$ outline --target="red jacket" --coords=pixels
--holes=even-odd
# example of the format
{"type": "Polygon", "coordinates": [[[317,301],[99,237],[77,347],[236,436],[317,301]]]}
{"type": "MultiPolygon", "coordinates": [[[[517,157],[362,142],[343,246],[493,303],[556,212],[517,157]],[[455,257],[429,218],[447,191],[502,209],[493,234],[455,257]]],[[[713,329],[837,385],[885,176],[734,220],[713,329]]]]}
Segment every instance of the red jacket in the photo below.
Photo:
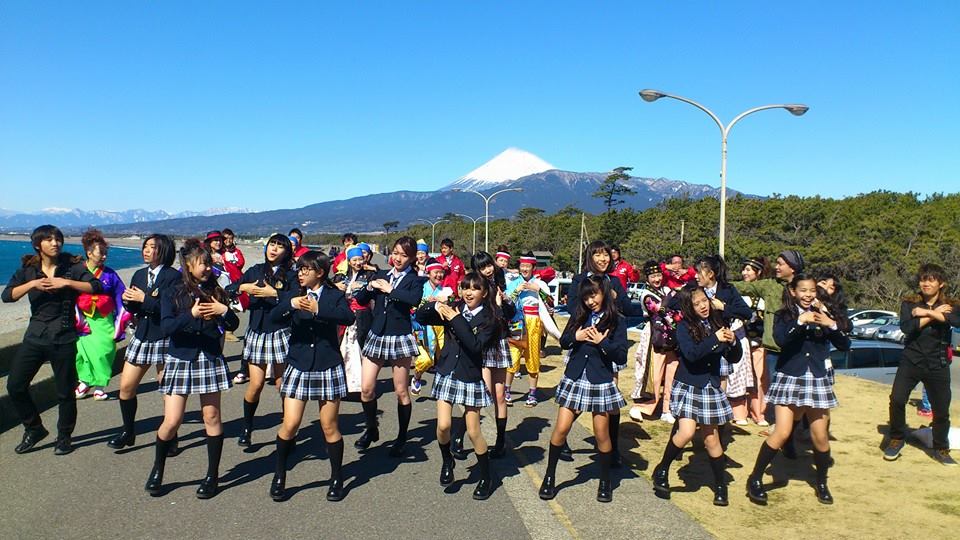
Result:
{"type": "Polygon", "coordinates": [[[444,266],[444,276],[441,282],[441,286],[449,287],[457,294],[459,281],[466,275],[465,267],[462,262],[456,255],[452,255],[448,262],[448,258],[441,255],[438,259],[444,266]]]}
{"type": "Polygon", "coordinates": [[[245,259],[242,252],[236,245],[232,251],[225,249],[222,254],[225,261],[230,263],[237,267],[241,272],[245,264],[245,259]]]}
{"type": "Polygon", "coordinates": [[[621,258],[614,267],[611,274],[617,277],[622,283],[624,290],[627,290],[628,286],[628,282],[635,283],[639,281],[639,272],[628,262],[621,258]]]}
{"type": "Polygon", "coordinates": [[[660,263],[661,271],[663,275],[663,284],[672,289],[678,289],[696,278],[696,270],[692,267],[682,270],[679,276],[676,275],[666,267],[665,263],[660,263]]]}

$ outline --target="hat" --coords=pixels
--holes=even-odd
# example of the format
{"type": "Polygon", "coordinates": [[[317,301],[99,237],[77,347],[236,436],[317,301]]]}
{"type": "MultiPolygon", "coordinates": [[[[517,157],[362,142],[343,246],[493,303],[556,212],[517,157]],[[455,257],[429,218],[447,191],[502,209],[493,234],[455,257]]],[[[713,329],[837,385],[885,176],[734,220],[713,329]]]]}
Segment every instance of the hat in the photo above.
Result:
{"type": "Polygon", "coordinates": [[[222,239],[222,235],[220,231],[216,230],[207,233],[206,238],[205,236],[205,241],[210,241],[216,239],[222,239]]]}
{"type": "Polygon", "coordinates": [[[797,273],[803,272],[804,268],[804,261],[802,256],[797,250],[785,250],[778,255],[797,273]]]}
{"type": "Polygon", "coordinates": [[[506,252],[502,251],[497,251],[496,254],[495,259],[498,258],[504,258],[508,260],[511,258],[510,254],[506,252]]]}
{"type": "Polygon", "coordinates": [[[519,264],[530,264],[535,266],[537,262],[536,258],[532,256],[521,256],[519,259],[519,264]]]}
{"type": "Polygon", "coordinates": [[[648,276],[652,274],[662,273],[661,267],[655,260],[650,260],[645,262],[643,266],[643,270],[644,274],[648,276]]]}
{"type": "Polygon", "coordinates": [[[762,271],[764,267],[763,263],[756,259],[748,258],[743,261],[743,267],[749,266],[753,268],[758,273],[762,271]]]}
{"type": "Polygon", "coordinates": [[[370,246],[365,242],[360,242],[356,247],[362,250],[367,252],[372,253],[372,250],[370,246]]]}
{"type": "Polygon", "coordinates": [[[299,247],[300,241],[298,237],[294,235],[289,235],[288,237],[294,247],[299,247]]]}
{"type": "Polygon", "coordinates": [[[422,239],[418,239],[416,244],[417,250],[418,251],[422,251],[426,253],[429,253],[429,245],[422,239]]]}
{"type": "Polygon", "coordinates": [[[357,246],[354,246],[349,248],[346,252],[346,256],[348,260],[354,257],[363,257],[364,253],[363,249],[357,246]]]}
{"type": "Polygon", "coordinates": [[[435,270],[443,270],[443,266],[439,261],[433,260],[433,261],[428,263],[425,267],[425,271],[428,272],[435,270]]]}

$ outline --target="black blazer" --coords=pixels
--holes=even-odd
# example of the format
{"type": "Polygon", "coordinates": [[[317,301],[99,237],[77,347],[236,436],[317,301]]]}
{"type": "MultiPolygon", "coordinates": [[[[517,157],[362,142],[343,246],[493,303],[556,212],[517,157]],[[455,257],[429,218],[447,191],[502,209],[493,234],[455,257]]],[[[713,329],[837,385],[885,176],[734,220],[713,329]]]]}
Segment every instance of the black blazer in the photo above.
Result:
{"type": "MultiPolygon", "coordinates": [[[[742,295],[738,291],[734,286],[729,284],[725,287],[718,284],[715,295],[716,298],[724,303],[724,308],[722,312],[722,317],[728,321],[732,319],[740,319],[747,322],[752,318],[753,312],[743,299],[742,295]]],[[[676,311],[681,311],[679,295],[673,295],[667,302],[667,308],[676,311]]]]}
{"type": "Polygon", "coordinates": [[[817,325],[797,325],[797,317],[785,317],[778,311],[774,317],[774,340],[781,349],[775,370],[791,376],[800,377],[809,369],[815,377],[826,377],[825,359],[829,356],[831,343],[839,350],[848,350],[850,346],[850,336],[839,330],[833,330],[817,325]]]}
{"type": "Polygon", "coordinates": [[[181,310],[176,301],[177,297],[186,286],[181,283],[164,290],[161,297],[161,326],[164,336],[171,338],[167,353],[177,359],[191,361],[196,359],[201,351],[211,357],[222,356],[221,339],[224,331],[234,331],[239,325],[239,320],[236,314],[230,309],[222,316],[210,321],[192,317],[191,311],[193,299],[186,310],[181,310]]]}
{"type": "Polygon", "coordinates": [[[430,302],[420,307],[416,314],[417,320],[426,325],[441,325],[445,327],[443,346],[436,365],[437,372],[459,381],[475,383],[482,380],[483,351],[494,345],[500,338],[494,319],[497,315],[491,313],[486,309],[482,309],[468,322],[462,314],[463,302],[458,302],[453,307],[462,313],[449,321],[444,321],[435,310],[435,302],[430,302]]]}
{"type": "Polygon", "coordinates": [[[179,271],[169,266],[162,266],[159,271],[152,287],[147,287],[149,266],[136,271],[131,280],[130,285],[135,286],[144,292],[144,302],[123,301],[124,307],[136,317],[136,326],[135,337],[141,341],[157,341],[166,337],[161,326],[161,304],[162,294],[168,289],[180,282],[182,277],[179,271]]]}
{"type": "MultiPolygon", "coordinates": [[[[705,388],[709,382],[716,388],[720,388],[720,361],[723,357],[732,364],[741,361],[743,351],[739,340],[735,340],[732,344],[719,341],[713,332],[700,342],[696,342],[690,332],[690,323],[685,320],[678,324],[676,332],[680,360],[675,377],[676,380],[697,388],[705,388]]],[[[692,324],[702,324],[698,321],[692,324]]]]}
{"type": "MultiPolygon", "coordinates": [[[[379,336],[394,336],[412,334],[412,329],[410,311],[418,305],[422,299],[423,285],[427,278],[418,276],[415,269],[411,267],[405,276],[389,295],[372,289],[368,287],[359,290],[353,295],[357,302],[363,305],[373,300],[371,332],[379,336]]],[[[383,279],[389,281],[389,270],[380,270],[370,280],[383,279]]]]}
{"type": "Polygon", "coordinates": [[[291,307],[291,299],[303,293],[291,290],[281,294],[278,303],[269,313],[270,323],[277,325],[289,325],[292,330],[286,362],[301,371],[322,371],[343,363],[338,340],[338,325],[350,326],[356,319],[342,291],[330,286],[324,286],[318,300],[318,311],[317,315],[291,307]]]}
{"type": "MultiPolygon", "coordinates": [[[[571,316],[560,338],[560,348],[571,350],[564,375],[571,380],[579,380],[585,372],[588,381],[595,384],[607,383],[613,380],[613,364],[626,365],[628,348],[626,328],[626,320],[620,316],[615,327],[611,327],[609,334],[597,345],[590,342],[576,341],[575,337],[577,329],[571,316]]],[[[583,327],[589,326],[588,319],[583,327]]]]}
{"type": "Polygon", "coordinates": [[[270,273],[270,267],[263,263],[259,263],[246,270],[241,279],[225,288],[232,295],[238,295],[240,285],[251,283],[263,283],[265,280],[277,289],[278,298],[260,298],[252,295],[248,295],[250,302],[248,308],[250,315],[248,329],[262,333],[271,333],[284,328],[286,324],[274,324],[267,315],[278,303],[279,297],[289,290],[295,292],[299,292],[299,284],[296,271],[292,269],[282,271],[282,280],[274,281],[272,274],[268,280],[266,275],[270,273]]]}
{"type": "MultiPolygon", "coordinates": [[[[618,308],[621,314],[627,316],[633,315],[632,310],[632,304],[628,295],[624,289],[621,281],[617,278],[611,278],[610,274],[602,274],[610,283],[612,290],[616,292],[617,297],[616,299],[618,308]]],[[[587,278],[587,272],[583,272],[574,276],[571,280],[570,286],[567,297],[567,311],[573,316],[575,311],[579,306],[578,300],[579,294],[579,289],[581,282],[587,278]]]]}

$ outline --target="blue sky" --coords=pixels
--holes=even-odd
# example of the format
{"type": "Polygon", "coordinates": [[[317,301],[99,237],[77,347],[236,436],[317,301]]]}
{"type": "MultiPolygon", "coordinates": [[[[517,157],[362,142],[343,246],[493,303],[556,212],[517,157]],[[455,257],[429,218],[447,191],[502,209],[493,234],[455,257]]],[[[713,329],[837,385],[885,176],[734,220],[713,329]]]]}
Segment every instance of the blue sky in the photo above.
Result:
{"type": "Polygon", "coordinates": [[[960,2],[842,2],[793,3],[747,2],[373,2],[355,3],[181,2],[19,2],[0,4],[0,208],[28,210],[46,207],[189,210],[228,205],[267,210],[399,189],[431,190],[445,185],[510,146],[523,148],[564,170],[603,171],[622,165],[634,167],[634,174],[719,184],[719,130],[704,113],[677,101],[642,102],[637,91],[648,86],[701,101],[727,122],[742,110],[763,104],[801,102],[812,108],[800,119],[780,110],[766,111],[745,119],[731,131],[727,180],[731,188],[764,195],[776,192],[838,197],[874,189],[960,192],[960,106],[956,63],[960,53],[960,2]]]}

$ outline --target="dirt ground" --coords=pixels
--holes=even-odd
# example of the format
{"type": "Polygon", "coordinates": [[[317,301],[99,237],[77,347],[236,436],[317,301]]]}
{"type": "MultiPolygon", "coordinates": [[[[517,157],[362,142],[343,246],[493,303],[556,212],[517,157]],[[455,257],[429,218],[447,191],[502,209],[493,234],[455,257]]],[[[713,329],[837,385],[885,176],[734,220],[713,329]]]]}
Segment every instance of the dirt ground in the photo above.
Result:
{"type": "MultiPolygon", "coordinates": [[[[887,423],[889,386],[850,377],[838,376],[835,389],[841,406],[832,413],[831,448],[835,463],[828,477],[835,504],[828,507],[817,502],[812,486],[815,476],[809,439],[797,440],[799,458],[793,462],[778,455],[764,479],[770,500],[766,508],[750,503],[745,494],[746,482],[763,438],[757,425],[726,427],[732,438],[726,453],[732,461],[729,473],[730,507],[719,508],[712,505],[712,476],[702,443],[697,437],[671,469],[672,501],[699,521],[709,531],[720,539],[765,538],[957,538],[960,527],[960,467],[946,467],[934,461],[927,450],[909,443],[898,461],[890,463],[882,460],[881,444],[887,423]]],[[[670,425],[657,420],[633,421],[623,410],[620,438],[625,464],[649,479],[660,459],[670,431],[670,425]]],[[[560,348],[550,339],[539,386],[550,396],[562,373],[560,348]]],[[[628,368],[620,373],[620,389],[627,398],[634,385],[634,346],[630,351],[628,368]]],[[[907,410],[907,423],[914,429],[929,421],[916,415],[914,407],[907,410]]],[[[952,418],[960,418],[960,404],[955,398],[951,411],[952,418]]],[[[578,420],[590,430],[591,424],[588,414],[578,420]]],[[[515,390],[523,387],[526,381],[517,381],[515,390]]],[[[642,537],[643,524],[638,524],[638,537],[642,537]]]]}

